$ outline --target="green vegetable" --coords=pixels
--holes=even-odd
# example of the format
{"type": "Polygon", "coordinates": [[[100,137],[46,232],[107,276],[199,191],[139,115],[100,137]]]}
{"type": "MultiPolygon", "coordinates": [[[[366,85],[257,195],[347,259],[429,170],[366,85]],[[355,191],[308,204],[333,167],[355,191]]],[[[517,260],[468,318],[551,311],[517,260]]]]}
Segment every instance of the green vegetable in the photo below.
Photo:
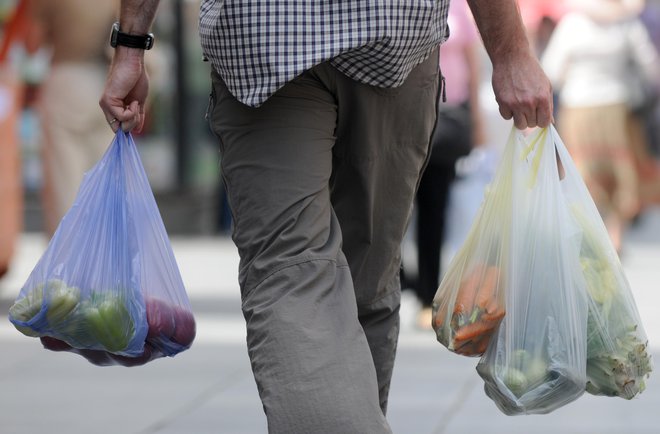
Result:
{"type": "Polygon", "coordinates": [[[550,372],[545,357],[541,354],[535,355],[524,349],[519,349],[512,352],[511,360],[507,365],[508,367],[503,377],[503,381],[514,394],[519,397],[528,391],[533,389],[550,380],[550,372]]]}
{"type": "Polygon", "coordinates": [[[593,395],[619,396],[626,399],[630,399],[645,390],[646,385],[644,379],[652,369],[645,345],[637,345],[636,348],[626,350],[628,358],[624,359],[616,355],[595,356],[588,359],[587,372],[589,379],[585,390],[593,395]]]}
{"type": "Polygon", "coordinates": [[[589,305],[587,329],[587,392],[596,395],[615,396],[631,399],[646,388],[645,381],[652,370],[652,366],[645,334],[638,324],[638,316],[633,299],[629,296],[625,278],[620,271],[615,258],[606,254],[610,249],[601,242],[599,237],[580,215],[576,214],[583,227],[583,240],[580,259],[589,298],[589,305]]]}
{"type": "Polygon", "coordinates": [[[81,301],[81,292],[79,288],[68,286],[63,280],[51,279],[26,292],[25,296],[15,302],[9,310],[10,319],[14,321],[27,322],[42,312],[42,305],[45,306],[45,317],[47,325],[40,319],[36,320],[39,324],[36,328],[38,332],[31,327],[14,324],[19,331],[28,336],[37,337],[52,333],[56,338],[65,342],[73,347],[91,349],[100,345],[110,352],[117,352],[125,349],[135,333],[134,323],[124,299],[111,293],[93,293],[87,298],[81,301]]]}
{"type": "Polygon", "coordinates": [[[88,328],[85,315],[86,308],[89,304],[89,301],[82,301],[77,309],[71,312],[65,321],[59,323],[53,326],[53,330],[56,334],[57,338],[65,342],[69,345],[76,348],[90,348],[97,343],[96,339],[91,334],[88,328]]]}
{"type": "Polygon", "coordinates": [[[85,326],[90,335],[109,352],[117,352],[125,349],[128,345],[135,332],[134,324],[130,314],[123,300],[120,297],[108,296],[101,299],[93,297],[91,302],[85,306],[83,311],[85,326]]]}
{"type": "MultiPolygon", "coordinates": [[[[10,307],[9,312],[10,318],[17,321],[26,322],[30,320],[41,311],[43,300],[43,284],[41,284],[28,291],[24,297],[18,300],[10,307]]],[[[17,330],[27,336],[34,337],[39,337],[40,335],[30,327],[14,324],[17,330]]]]}
{"type": "Polygon", "coordinates": [[[80,300],[80,290],[75,287],[69,287],[62,280],[52,279],[47,282],[46,291],[48,295],[48,309],[46,313],[46,317],[50,326],[55,327],[66,319],[77,306],[80,300]]]}
{"type": "Polygon", "coordinates": [[[509,390],[513,393],[518,397],[522,396],[526,392],[528,388],[529,384],[528,380],[525,374],[521,371],[517,369],[511,367],[506,370],[502,380],[509,390]]]}
{"type": "MultiPolygon", "coordinates": [[[[14,303],[9,312],[12,319],[24,322],[29,321],[41,312],[45,297],[46,316],[49,326],[55,328],[65,322],[67,318],[76,308],[80,300],[80,289],[67,286],[66,283],[58,279],[51,279],[46,282],[38,285],[28,291],[24,297],[14,303]]],[[[16,328],[24,334],[33,337],[38,337],[43,334],[30,327],[14,324],[16,328]]]]}

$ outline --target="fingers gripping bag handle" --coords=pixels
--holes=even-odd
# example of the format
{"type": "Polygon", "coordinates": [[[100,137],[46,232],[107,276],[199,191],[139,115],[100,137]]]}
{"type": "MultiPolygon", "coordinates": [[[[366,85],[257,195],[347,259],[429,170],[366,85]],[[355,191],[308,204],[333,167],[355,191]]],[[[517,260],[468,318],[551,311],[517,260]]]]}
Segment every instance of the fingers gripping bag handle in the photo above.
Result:
{"type": "Polygon", "coordinates": [[[75,349],[105,351],[119,356],[140,357],[147,352],[171,356],[189,347],[194,337],[194,321],[187,296],[164,228],[133,139],[129,134],[120,130],[101,160],[85,175],[74,203],[62,220],[44,253],[31,273],[10,310],[10,320],[18,330],[29,336],[54,338],[75,349]],[[153,307],[153,299],[158,300],[159,306],[153,307]]]}
{"type": "Polygon", "coordinates": [[[564,197],[557,148],[564,146],[556,141],[551,127],[526,136],[514,128],[506,145],[500,165],[464,245],[452,262],[437,292],[434,303],[434,327],[441,343],[456,353],[481,357],[477,365],[477,371],[484,381],[486,393],[505,414],[547,413],[576,399],[583,394],[586,381],[586,329],[587,305],[584,280],[579,265],[580,231],[571,214],[564,197]]]}

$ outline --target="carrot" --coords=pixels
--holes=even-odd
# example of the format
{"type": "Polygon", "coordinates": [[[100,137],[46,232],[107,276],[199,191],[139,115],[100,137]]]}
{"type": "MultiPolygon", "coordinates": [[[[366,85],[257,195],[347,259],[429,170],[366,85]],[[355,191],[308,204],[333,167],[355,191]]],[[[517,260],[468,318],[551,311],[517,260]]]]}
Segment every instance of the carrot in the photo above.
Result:
{"type": "Polygon", "coordinates": [[[454,351],[456,353],[465,356],[475,356],[476,354],[476,348],[475,350],[474,345],[471,341],[457,348],[455,348],[454,351]]]}
{"type": "Polygon", "coordinates": [[[493,322],[480,320],[480,321],[473,323],[468,324],[460,328],[455,332],[454,337],[454,342],[464,342],[472,340],[484,335],[490,334],[495,329],[498,324],[493,322]]]}
{"type": "Polygon", "coordinates": [[[495,311],[491,313],[487,312],[482,315],[481,320],[484,321],[491,323],[495,323],[499,324],[500,320],[505,316],[505,311],[503,307],[498,306],[495,311]]]}
{"type": "Polygon", "coordinates": [[[495,299],[497,295],[496,291],[498,287],[499,273],[498,267],[492,266],[487,266],[483,279],[480,284],[475,299],[475,306],[485,311],[491,300],[495,299]]]}
{"type": "Polygon", "coordinates": [[[458,346],[455,345],[453,351],[458,354],[466,356],[479,356],[483,355],[488,347],[492,334],[479,336],[477,339],[466,342],[458,346]]]}
{"type": "Polygon", "coordinates": [[[480,264],[475,266],[473,270],[468,274],[467,278],[462,281],[457,292],[454,304],[454,315],[469,314],[473,309],[475,297],[476,296],[479,283],[483,270],[483,265],[480,264]]]}
{"type": "Polygon", "coordinates": [[[492,335],[487,338],[482,339],[475,345],[475,349],[476,355],[480,355],[479,356],[483,355],[486,351],[490,342],[492,335]]]}
{"type": "Polygon", "coordinates": [[[491,338],[491,336],[484,336],[474,341],[471,341],[461,346],[455,350],[456,353],[461,355],[474,357],[483,355],[487,349],[491,338]]]}
{"type": "MultiPolygon", "coordinates": [[[[504,308],[500,305],[497,292],[500,274],[499,268],[495,266],[486,266],[482,264],[478,264],[468,273],[462,281],[457,292],[452,315],[452,320],[450,326],[453,332],[453,337],[450,347],[455,353],[468,356],[480,356],[485,352],[492,336],[505,314],[504,308]]],[[[444,325],[446,310],[442,312],[437,311],[434,320],[434,325],[439,328],[444,325]]]]}
{"type": "Polygon", "coordinates": [[[504,308],[497,307],[493,313],[484,312],[475,322],[466,325],[455,330],[454,337],[452,341],[452,345],[453,351],[459,354],[467,356],[480,356],[485,352],[492,336],[505,314],[504,308]]]}
{"type": "Polygon", "coordinates": [[[493,297],[490,301],[486,308],[485,312],[489,314],[492,314],[498,310],[501,309],[500,306],[499,302],[498,297],[493,297]]]}
{"type": "Polygon", "coordinates": [[[442,305],[439,307],[434,307],[433,320],[433,325],[434,329],[437,329],[443,326],[445,321],[446,316],[447,306],[446,305],[442,305]]]}

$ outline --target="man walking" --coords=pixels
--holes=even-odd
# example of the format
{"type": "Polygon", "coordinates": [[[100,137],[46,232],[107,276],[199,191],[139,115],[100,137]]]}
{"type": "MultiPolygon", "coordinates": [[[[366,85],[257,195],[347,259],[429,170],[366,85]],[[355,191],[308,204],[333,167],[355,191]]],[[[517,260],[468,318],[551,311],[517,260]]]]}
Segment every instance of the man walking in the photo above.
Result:
{"type": "MultiPolygon", "coordinates": [[[[205,56],[213,65],[211,97],[207,117],[221,149],[221,167],[234,220],[233,238],[240,255],[239,276],[250,360],[271,433],[390,433],[385,415],[399,329],[400,279],[400,244],[406,228],[419,178],[426,164],[439,90],[438,45],[446,39],[448,1],[398,1],[204,0],[200,11],[200,36],[205,56]]],[[[520,128],[548,125],[552,120],[551,87],[529,46],[515,1],[469,0],[470,5],[493,65],[493,85],[502,115],[520,128]]],[[[100,105],[113,130],[141,128],[148,85],[143,58],[158,0],[123,0],[113,62],[100,105]]]]}

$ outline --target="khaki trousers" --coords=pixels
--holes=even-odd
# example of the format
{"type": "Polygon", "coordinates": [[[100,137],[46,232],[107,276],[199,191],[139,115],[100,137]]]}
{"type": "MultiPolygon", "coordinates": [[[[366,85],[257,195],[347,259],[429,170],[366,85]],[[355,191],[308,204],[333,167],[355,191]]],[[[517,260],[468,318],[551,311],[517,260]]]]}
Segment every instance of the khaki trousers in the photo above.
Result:
{"type": "Polygon", "coordinates": [[[234,221],[233,238],[240,255],[239,279],[250,360],[271,433],[391,433],[385,415],[399,329],[400,283],[400,247],[411,212],[415,191],[427,159],[430,139],[435,122],[438,87],[438,52],[416,68],[401,87],[389,89],[368,86],[349,79],[327,63],[320,64],[289,83],[257,109],[242,105],[230,94],[217,72],[212,74],[213,87],[207,117],[220,144],[222,172],[234,221]]]}
{"type": "Polygon", "coordinates": [[[46,232],[51,236],[74,201],[85,173],[99,161],[109,146],[114,136],[102,112],[96,108],[98,104],[98,97],[103,91],[108,66],[94,63],[73,63],[54,64],[42,87],[38,108],[44,141],[41,152],[44,177],[42,197],[46,232]]]}

